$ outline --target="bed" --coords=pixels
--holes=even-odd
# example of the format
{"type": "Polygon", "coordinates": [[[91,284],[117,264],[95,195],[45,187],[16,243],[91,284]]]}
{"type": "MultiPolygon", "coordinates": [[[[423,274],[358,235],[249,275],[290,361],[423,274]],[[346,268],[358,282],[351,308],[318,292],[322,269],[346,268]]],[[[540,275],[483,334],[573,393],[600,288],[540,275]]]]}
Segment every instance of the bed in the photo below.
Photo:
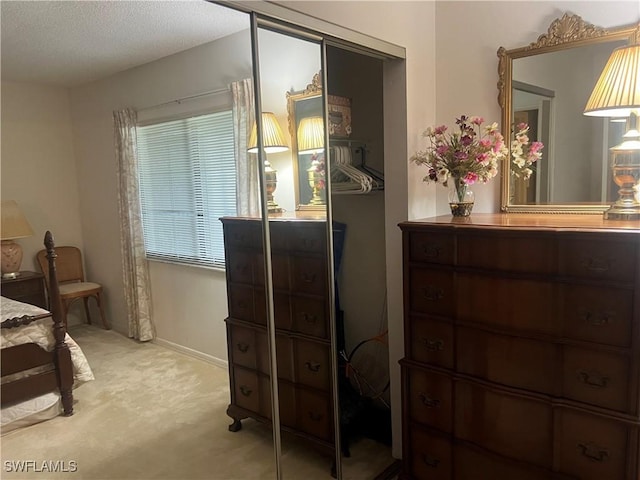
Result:
{"type": "Polygon", "coordinates": [[[2,425],[3,434],[17,427],[43,420],[61,414],[68,416],[73,415],[73,388],[94,378],[90,367],[81,349],[67,333],[63,319],[56,273],[54,240],[51,232],[46,232],[44,241],[49,265],[49,285],[50,311],[5,297],[1,298],[2,319],[0,352],[2,425]]]}

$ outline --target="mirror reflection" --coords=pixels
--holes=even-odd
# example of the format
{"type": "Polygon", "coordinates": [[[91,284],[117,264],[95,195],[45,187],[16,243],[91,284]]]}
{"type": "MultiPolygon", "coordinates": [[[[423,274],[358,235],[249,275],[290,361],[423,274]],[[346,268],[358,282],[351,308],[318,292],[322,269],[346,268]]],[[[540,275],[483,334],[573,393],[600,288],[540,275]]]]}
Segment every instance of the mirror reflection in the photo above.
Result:
{"type": "Polygon", "coordinates": [[[543,157],[536,164],[536,169],[527,183],[519,179],[512,179],[510,195],[513,203],[520,204],[561,203],[607,203],[612,194],[609,187],[608,149],[621,142],[621,131],[607,119],[588,117],[583,114],[586,102],[599,76],[613,49],[625,43],[621,41],[603,44],[589,45],[517,59],[513,63],[513,90],[512,122],[515,126],[522,121],[530,125],[529,138],[544,142],[543,157]]]}
{"type": "Polygon", "coordinates": [[[325,155],[325,143],[321,73],[316,73],[313,77],[312,82],[302,91],[286,91],[289,129],[292,140],[292,148],[294,156],[294,171],[296,186],[296,209],[301,210],[322,210],[326,204],[325,155]]]}
{"type": "Polygon", "coordinates": [[[501,205],[503,211],[513,211],[601,213],[617,195],[617,186],[611,181],[609,148],[620,143],[624,128],[616,119],[584,116],[584,107],[612,50],[627,43],[633,34],[634,27],[605,30],[586,23],[580,17],[567,14],[551,23],[547,33],[528,46],[511,50],[499,49],[499,101],[503,110],[502,120],[504,137],[513,140],[518,124],[525,123],[529,125],[529,139],[543,142],[542,158],[537,162],[530,177],[526,179],[514,173],[511,162],[504,162],[501,205]]]}

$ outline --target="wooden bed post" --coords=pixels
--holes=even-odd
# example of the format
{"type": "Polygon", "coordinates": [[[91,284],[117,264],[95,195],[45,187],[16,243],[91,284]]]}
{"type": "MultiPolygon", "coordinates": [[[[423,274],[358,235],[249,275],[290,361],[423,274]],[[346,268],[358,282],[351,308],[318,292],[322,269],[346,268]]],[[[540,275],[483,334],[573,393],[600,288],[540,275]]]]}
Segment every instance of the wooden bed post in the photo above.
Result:
{"type": "Polygon", "coordinates": [[[54,247],[54,240],[50,231],[47,231],[44,238],[44,244],[47,251],[47,256],[49,267],[49,280],[50,308],[54,324],[53,332],[55,340],[54,355],[54,361],[56,365],[56,373],[58,385],[61,394],[64,413],[65,417],[73,414],[73,398],[72,393],[73,381],[73,371],[70,351],[65,342],[66,330],[62,316],[62,307],[57,279],[56,266],[55,261],[56,255],[54,247]]]}

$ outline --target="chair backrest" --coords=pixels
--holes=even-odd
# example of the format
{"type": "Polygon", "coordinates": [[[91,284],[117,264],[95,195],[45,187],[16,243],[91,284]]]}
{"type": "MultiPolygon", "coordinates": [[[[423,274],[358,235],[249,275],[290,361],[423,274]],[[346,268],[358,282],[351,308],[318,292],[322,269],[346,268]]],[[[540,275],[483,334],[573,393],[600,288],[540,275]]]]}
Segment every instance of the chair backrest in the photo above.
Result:
{"type": "MultiPolygon", "coordinates": [[[[59,283],[80,282],[84,282],[84,276],[81,251],[77,247],[69,246],[55,247],[56,259],[56,272],[59,283]]],[[[46,281],[48,286],[49,275],[48,262],[46,256],[46,250],[42,250],[37,253],[37,260],[41,269],[45,276],[46,281]]]]}

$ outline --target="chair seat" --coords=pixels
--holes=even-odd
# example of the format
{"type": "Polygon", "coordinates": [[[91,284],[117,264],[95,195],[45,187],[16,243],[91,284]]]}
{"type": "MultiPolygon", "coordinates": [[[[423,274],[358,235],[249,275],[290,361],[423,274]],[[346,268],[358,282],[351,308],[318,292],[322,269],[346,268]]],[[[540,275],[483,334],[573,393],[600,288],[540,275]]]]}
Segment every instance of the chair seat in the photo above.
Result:
{"type": "Polygon", "coordinates": [[[59,285],[59,289],[61,297],[70,297],[78,295],[85,295],[100,291],[102,287],[101,285],[93,282],[77,282],[64,284],[59,285]]]}

